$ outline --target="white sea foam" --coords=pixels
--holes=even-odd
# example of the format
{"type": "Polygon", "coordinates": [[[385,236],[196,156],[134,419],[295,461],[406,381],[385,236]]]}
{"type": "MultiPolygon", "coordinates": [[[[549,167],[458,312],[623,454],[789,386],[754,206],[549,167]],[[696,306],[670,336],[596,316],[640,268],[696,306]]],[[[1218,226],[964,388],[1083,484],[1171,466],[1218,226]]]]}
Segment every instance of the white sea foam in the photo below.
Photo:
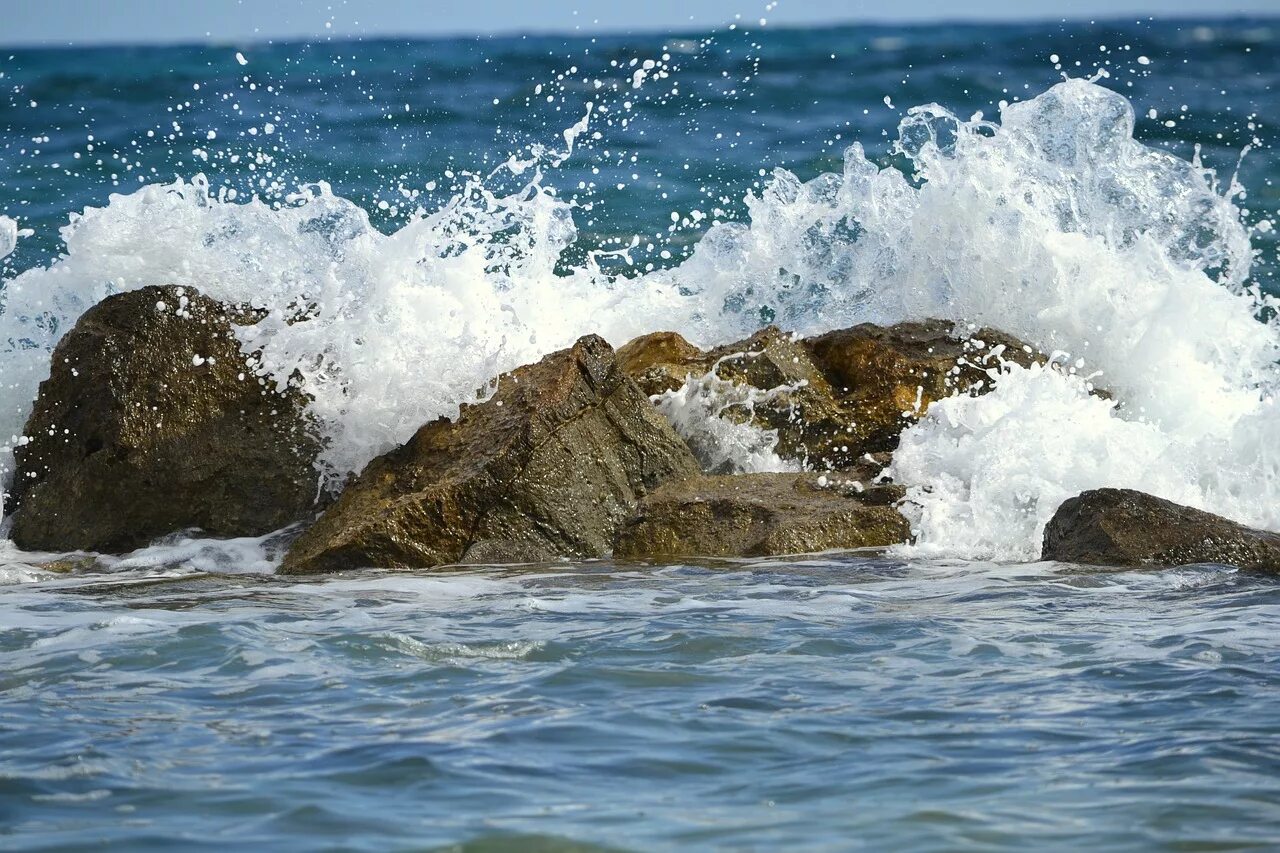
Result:
{"type": "Polygon", "coordinates": [[[782,458],[777,452],[779,437],[776,430],[763,428],[749,422],[741,422],[726,414],[731,407],[748,414],[759,403],[787,390],[789,385],[773,389],[758,389],[748,385],[735,383],[719,377],[717,364],[704,375],[687,376],[683,386],[653,397],[655,404],[690,447],[704,470],[726,473],[782,472],[800,470],[800,464],[782,458]]]}
{"type": "Polygon", "coordinates": [[[1280,423],[1273,398],[1280,344],[1276,326],[1256,319],[1264,300],[1249,287],[1250,237],[1231,196],[1205,169],[1134,141],[1132,107],[1122,96],[1085,81],[1068,81],[1003,111],[1001,124],[961,119],[936,106],[915,108],[902,123],[900,145],[917,174],[876,168],[855,144],[847,153],[843,171],[804,182],[780,169],[762,194],[747,200],[752,222],[713,225],[686,264],[636,279],[609,279],[591,264],[557,275],[557,261],[576,235],[571,208],[541,183],[541,167],[553,167],[563,153],[507,164],[529,184],[507,197],[473,184],[443,209],[422,215],[391,236],[377,233],[362,210],[319,185],[277,209],[258,201],[235,203],[213,196],[203,180],[145,188],[75,217],[63,231],[65,258],[7,281],[0,323],[0,439],[17,436],[53,344],[84,309],[111,292],[172,281],[192,285],[217,298],[251,302],[273,310],[270,320],[243,331],[245,346],[263,349],[265,369],[279,382],[297,371],[331,442],[323,464],[337,478],[404,439],[427,418],[451,414],[494,374],[597,331],[617,344],[640,332],[670,327],[703,345],[732,340],[770,320],[805,334],[859,322],[935,317],[998,327],[1054,352],[1116,393],[1118,409],[1088,395],[1079,381],[1055,371],[1011,370],[994,395],[943,402],[907,434],[892,473],[909,487],[920,548],[939,554],[999,558],[1034,557],[1042,524],[1063,497],[1090,485],[1130,485],[1269,527],[1280,527],[1280,423]]]}
{"type": "Polygon", "coordinates": [[[218,573],[272,573],[282,557],[285,546],[279,534],[225,539],[211,539],[182,534],[175,534],[124,556],[101,558],[101,565],[114,571],[145,569],[150,570],[162,570],[181,567],[185,570],[218,573]]]}
{"type": "Polygon", "coordinates": [[[0,356],[6,364],[0,386],[0,437],[18,436],[39,381],[48,373],[48,351],[84,310],[110,293],[161,283],[186,283],[217,299],[250,302],[273,310],[269,320],[241,331],[247,348],[262,349],[266,371],[283,383],[296,369],[332,442],[323,463],[337,477],[404,440],[427,419],[452,414],[495,374],[558,348],[593,329],[620,340],[661,325],[674,295],[638,282],[607,283],[589,268],[566,277],[553,274],[558,255],[576,236],[569,207],[536,184],[503,199],[475,186],[446,207],[386,236],[373,229],[366,212],[320,185],[278,210],[258,200],[240,204],[215,199],[203,178],[113,196],[107,208],[86,210],[62,230],[67,254],[50,268],[27,271],[6,284],[4,313],[0,315],[0,356]],[[289,324],[301,312],[310,320],[289,324]]]}
{"type": "Polygon", "coordinates": [[[16,247],[19,235],[19,230],[15,221],[8,217],[0,215],[0,259],[3,259],[12,253],[16,247]]]}

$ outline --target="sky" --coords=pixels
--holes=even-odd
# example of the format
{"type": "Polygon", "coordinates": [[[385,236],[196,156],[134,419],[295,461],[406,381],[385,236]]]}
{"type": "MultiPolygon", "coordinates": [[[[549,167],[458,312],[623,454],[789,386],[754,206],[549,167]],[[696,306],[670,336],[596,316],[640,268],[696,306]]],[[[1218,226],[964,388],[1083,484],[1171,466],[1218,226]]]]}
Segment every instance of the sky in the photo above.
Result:
{"type": "Polygon", "coordinates": [[[762,17],[773,27],[827,22],[1001,19],[1040,19],[1215,15],[1279,15],[1280,0],[778,0],[462,0],[0,0],[0,44],[62,44],[261,41],[266,39],[483,33],[665,30],[714,27],[739,19],[757,27],[762,17]]]}

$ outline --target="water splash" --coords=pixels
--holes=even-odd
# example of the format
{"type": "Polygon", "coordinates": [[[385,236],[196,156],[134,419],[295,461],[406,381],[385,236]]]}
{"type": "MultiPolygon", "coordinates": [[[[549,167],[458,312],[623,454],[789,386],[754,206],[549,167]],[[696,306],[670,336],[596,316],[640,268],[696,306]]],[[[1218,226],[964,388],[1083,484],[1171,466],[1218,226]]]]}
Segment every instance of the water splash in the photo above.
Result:
{"type": "Polygon", "coordinates": [[[653,397],[654,403],[690,447],[704,470],[722,473],[753,473],[798,471],[803,469],[799,463],[782,458],[777,451],[779,436],[777,430],[760,427],[750,421],[757,405],[770,401],[787,392],[797,390],[798,385],[784,385],[770,389],[761,389],[721,378],[717,370],[724,361],[758,353],[746,354],[738,353],[723,357],[703,376],[688,375],[682,386],[653,397]]]}
{"type": "MultiPolygon", "coordinates": [[[[761,194],[747,199],[752,222],[714,225],[683,265],[632,279],[603,274],[595,256],[565,270],[564,252],[577,238],[572,207],[543,182],[561,152],[507,164],[503,181],[471,182],[440,210],[420,213],[394,234],[378,233],[363,210],[319,184],[277,206],[219,198],[201,178],[114,196],[106,208],[85,210],[62,231],[67,254],[49,268],[31,270],[6,283],[0,323],[0,438],[18,435],[54,343],[87,307],[111,292],[173,281],[192,285],[214,297],[270,308],[271,319],[243,331],[245,348],[262,349],[264,369],[280,383],[296,373],[331,441],[322,464],[335,480],[408,437],[425,419],[452,414],[495,374],[597,331],[617,344],[646,331],[674,328],[702,346],[732,340],[769,321],[806,334],[852,324],[938,317],[1002,328],[1095,373],[1123,404],[1113,409],[1083,393],[1070,376],[1051,371],[1011,371],[993,396],[938,404],[906,437],[893,474],[909,485],[920,546],[958,555],[1010,558],[1031,556],[1042,520],[1072,489],[1103,484],[1139,487],[1263,526],[1280,527],[1280,463],[1269,450],[1280,436],[1273,398],[1280,344],[1275,323],[1259,320],[1271,303],[1249,285],[1250,241],[1230,188],[1219,188],[1211,171],[1134,141],[1132,107],[1122,96],[1087,81],[1071,80],[1002,111],[1002,123],[960,118],[933,104],[911,110],[901,125],[898,147],[914,171],[875,167],[856,144],[847,151],[843,171],[806,182],[781,169],[761,194]],[[490,187],[530,173],[509,193],[490,187]]],[[[564,135],[567,147],[586,129],[585,119],[564,135]]]]}
{"type": "Polygon", "coordinates": [[[30,232],[20,231],[16,221],[6,216],[0,216],[0,260],[4,259],[15,250],[19,237],[30,232]]]}

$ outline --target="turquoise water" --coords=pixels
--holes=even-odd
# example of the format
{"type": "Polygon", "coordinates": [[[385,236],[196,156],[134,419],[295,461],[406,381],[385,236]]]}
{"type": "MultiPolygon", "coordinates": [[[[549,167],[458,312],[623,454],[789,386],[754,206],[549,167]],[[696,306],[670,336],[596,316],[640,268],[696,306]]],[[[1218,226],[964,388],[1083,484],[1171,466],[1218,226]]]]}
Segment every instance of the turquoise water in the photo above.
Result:
{"type": "MultiPolygon", "coordinates": [[[[850,556],[692,566],[564,565],[539,570],[360,575],[303,582],[275,579],[276,540],[222,544],[178,538],[92,571],[56,576],[0,540],[0,849],[304,849],[633,850],[1270,849],[1280,846],[1280,584],[1215,565],[1109,575],[1054,564],[850,556]]],[[[1137,112],[1139,138],[1231,173],[1243,147],[1258,139],[1239,169],[1251,225],[1280,213],[1280,158],[1269,140],[1280,97],[1280,22],[1238,20],[1094,25],[863,27],[628,36],[0,51],[0,212],[34,231],[3,264],[6,276],[56,259],[69,214],[142,187],[204,172],[213,187],[282,202],[298,183],[325,180],[389,233],[448,199],[468,170],[486,173],[528,144],[553,142],[581,117],[584,98],[615,111],[544,182],[578,203],[579,240],[559,262],[567,269],[593,249],[640,243],[614,270],[674,265],[692,250],[707,223],[672,226],[670,212],[720,209],[723,221],[746,217],[742,197],[780,165],[806,179],[839,166],[845,145],[860,140],[878,163],[902,160],[889,149],[906,107],[936,101],[965,116],[1039,94],[1066,72],[1085,77],[1102,64],[1137,112]],[[597,90],[582,78],[630,76],[632,59],[663,56],[677,89],[597,90]]],[[[1275,231],[1255,232],[1255,282],[1275,291],[1275,231]]]]}

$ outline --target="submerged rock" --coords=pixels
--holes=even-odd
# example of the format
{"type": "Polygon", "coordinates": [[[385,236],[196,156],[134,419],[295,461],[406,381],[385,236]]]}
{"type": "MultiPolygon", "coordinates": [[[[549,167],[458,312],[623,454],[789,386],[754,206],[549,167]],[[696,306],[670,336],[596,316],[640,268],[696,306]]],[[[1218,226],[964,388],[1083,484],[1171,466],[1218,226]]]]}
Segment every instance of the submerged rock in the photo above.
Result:
{"type": "Polygon", "coordinates": [[[726,476],[700,476],[663,485],[642,501],[635,516],[619,533],[614,556],[627,559],[670,559],[696,557],[749,557],[888,546],[905,542],[911,537],[909,523],[893,506],[903,495],[903,488],[885,485],[866,487],[854,479],[833,475],[779,473],[726,476]]]}
{"type": "Polygon", "coordinates": [[[958,394],[979,395],[994,388],[994,374],[1003,360],[1024,366],[1047,361],[1044,356],[1018,339],[990,329],[957,335],[953,322],[929,320],[883,327],[867,323],[825,334],[804,341],[806,349],[853,417],[853,438],[858,454],[894,450],[903,429],[922,418],[932,402],[958,394]]]}
{"type": "Polygon", "coordinates": [[[499,377],[496,394],[484,403],[464,406],[456,421],[440,419],[424,425],[407,444],[372,461],[317,523],[294,543],[280,570],[287,574],[320,573],[360,567],[415,568],[458,563],[508,563],[605,556],[611,549],[617,528],[631,516],[640,497],[668,478],[689,476],[699,469],[689,449],[618,365],[613,350],[598,336],[587,336],[569,348],[499,377]]]}
{"type": "Polygon", "coordinates": [[[319,490],[315,461],[320,446],[305,415],[306,398],[294,389],[282,393],[255,375],[253,359],[242,352],[232,326],[253,323],[257,317],[204,297],[191,288],[149,287],[108,298],[86,312],[54,349],[50,376],[42,385],[23,434],[29,442],[15,449],[12,540],[30,550],[119,552],[139,547],[164,534],[194,526],[213,536],[256,536],[298,520],[311,512],[319,490]]]}
{"type": "Polygon", "coordinates": [[[1219,516],[1133,490],[1105,488],[1085,492],[1064,502],[1045,528],[1042,559],[1085,564],[1122,567],[1146,565],[1171,566],[1199,563],[1227,564],[1250,570],[1280,572],[1280,534],[1248,528],[1219,516]]]}

